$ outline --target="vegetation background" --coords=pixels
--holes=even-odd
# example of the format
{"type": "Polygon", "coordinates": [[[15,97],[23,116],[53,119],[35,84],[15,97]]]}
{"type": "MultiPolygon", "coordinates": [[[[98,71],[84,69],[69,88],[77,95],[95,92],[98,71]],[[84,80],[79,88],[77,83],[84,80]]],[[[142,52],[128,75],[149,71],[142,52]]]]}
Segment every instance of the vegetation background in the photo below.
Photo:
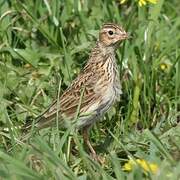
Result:
{"type": "Polygon", "coordinates": [[[180,99],[180,11],[179,0],[170,1],[166,0],[142,0],[138,1],[132,0],[121,1],[109,0],[83,0],[79,1],[69,0],[0,0],[0,7],[0,179],[77,179],[81,180],[92,179],[138,179],[180,179],[180,99]],[[114,22],[122,25],[133,37],[122,44],[117,53],[117,57],[123,92],[121,99],[105,116],[91,131],[91,139],[98,153],[104,161],[101,165],[91,159],[84,149],[81,135],[73,132],[71,128],[63,130],[57,127],[46,129],[35,135],[31,138],[30,143],[24,143],[19,141],[21,134],[20,128],[25,122],[28,116],[35,117],[45,109],[70,83],[77,75],[86,62],[91,49],[94,45],[101,25],[106,22],[114,22]],[[141,4],[146,1],[146,5],[141,4]]]}

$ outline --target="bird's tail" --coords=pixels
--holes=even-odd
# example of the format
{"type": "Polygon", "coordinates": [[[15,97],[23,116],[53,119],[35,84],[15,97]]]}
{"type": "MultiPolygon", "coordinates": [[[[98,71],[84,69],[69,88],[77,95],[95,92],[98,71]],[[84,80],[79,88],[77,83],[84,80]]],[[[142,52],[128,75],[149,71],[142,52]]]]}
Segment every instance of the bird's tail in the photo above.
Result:
{"type": "Polygon", "coordinates": [[[27,120],[25,124],[22,128],[22,132],[24,132],[25,133],[31,131],[29,130],[37,131],[41,129],[49,127],[50,124],[53,124],[53,119],[55,118],[51,117],[48,118],[43,115],[41,115],[39,116],[34,119],[30,118],[27,118],[27,120]]]}
{"type": "Polygon", "coordinates": [[[44,118],[41,116],[39,116],[35,118],[29,117],[26,118],[26,122],[21,129],[23,133],[24,134],[25,134],[32,130],[38,130],[39,128],[39,123],[37,123],[41,120],[40,119],[44,118]]]}

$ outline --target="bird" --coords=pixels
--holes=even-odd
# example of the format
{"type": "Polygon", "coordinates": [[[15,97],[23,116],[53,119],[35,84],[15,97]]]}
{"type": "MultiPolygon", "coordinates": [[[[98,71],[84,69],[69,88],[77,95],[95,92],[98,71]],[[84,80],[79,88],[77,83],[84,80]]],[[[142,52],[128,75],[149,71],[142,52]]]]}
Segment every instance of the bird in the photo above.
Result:
{"type": "MultiPolygon", "coordinates": [[[[63,119],[67,119],[64,121],[72,122],[77,114],[77,109],[79,109],[78,115],[75,126],[78,130],[82,130],[83,139],[93,157],[97,157],[96,152],[91,144],[89,137],[89,131],[94,124],[112,107],[115,102],[119,100],[122,92],[121,87],[120,79],[118,70],[118,66],[116,62],[116,51],[120,43],[129,37],[127,32],[120,26],[114,23],[104,23],[102,27],[99,32],[99,37],[94,48],[92,49],[86,64],[82,70],[77,77],[73,80],[71,84],[62,94],[58,99],[54,100],[50,106],[39,116],[35,120],[33,123],[35,128],[41,129],[52,126],[56,119],[58,114],[58,119],[63,122],[63,119]]],[[[25,129],[30,129],[32,126],[32,122],[25,125],[25,129]]]]}

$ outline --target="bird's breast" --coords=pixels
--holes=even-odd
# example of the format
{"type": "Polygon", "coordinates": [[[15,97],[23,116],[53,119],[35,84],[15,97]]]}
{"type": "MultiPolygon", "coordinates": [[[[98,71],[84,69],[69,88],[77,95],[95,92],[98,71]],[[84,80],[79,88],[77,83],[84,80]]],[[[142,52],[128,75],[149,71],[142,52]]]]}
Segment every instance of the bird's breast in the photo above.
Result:
{"type": "Polygon", "coordinates": [[[97,81],[95,85],[95,92],[101,96],[102,97],[101,104],[107,104],[107,106],[111,106],[116,100],[119,100],[121,92],[121,87],[117,65],[114,57],[113,56],[108,58],[102,67],[101,71],[105,73],[101,73],[99,72],[97,76],[98,76],[97,81]]]}

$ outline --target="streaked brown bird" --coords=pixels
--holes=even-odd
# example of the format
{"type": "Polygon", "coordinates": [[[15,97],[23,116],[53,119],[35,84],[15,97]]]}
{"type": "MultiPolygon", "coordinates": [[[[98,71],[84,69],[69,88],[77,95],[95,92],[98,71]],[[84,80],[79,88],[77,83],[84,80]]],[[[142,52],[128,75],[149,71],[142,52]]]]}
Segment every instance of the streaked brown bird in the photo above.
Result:
{"type": "MultiPolygon", "coordinates": [[[[105,23],[99,33],[99,39],[96,43],[96,46],[92,50],[89,58],[85,66],[82,71],[79,75],[65,91],[59,99],[54,101],[46,111],[35,120],[34,126],[40,129],[46,127],[51,126],[59,113],[60,120],[64,119],[72,121],[75,117],[77,112],[77,108],[79,107],[79,114],[77,119],[76,124],[77,129],[82,129],[84,141],[87,145],[93,156],[96,157],[96,153],[91,144],[89,140],[88,131],[93,124],[113,105],[116,100],[119,100],[121,92],[121,87],[118,70],[115,57],[115,52],[120,42],[128,38],[128,35],[124,29],[116,24],[112,23],[105,23]]],[[[32,126],[30,125],[25,127],[28,129],[32,126]]]]}

